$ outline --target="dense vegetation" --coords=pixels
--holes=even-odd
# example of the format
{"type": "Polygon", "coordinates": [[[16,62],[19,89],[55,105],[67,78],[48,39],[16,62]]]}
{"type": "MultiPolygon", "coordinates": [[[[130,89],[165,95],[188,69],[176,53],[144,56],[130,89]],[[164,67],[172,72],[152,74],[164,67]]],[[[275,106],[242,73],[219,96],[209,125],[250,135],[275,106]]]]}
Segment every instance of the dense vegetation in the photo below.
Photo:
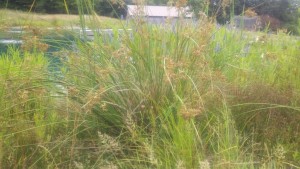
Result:
{"type": "MultiPolygon", "coordinates": [[[[224,27],[217,27],[209,19],[202,20],[202,24],[192,26],[180,21],[173,27],[168,24],[164,27],[149,25],[142,20],[136,20],[132,31],[126,29],[122,32],[115,29],[113,38],[96,34],[94,41],[87,41],[74,35],[75,40],[71,43],[63,39],[55,38],[47,42],[43,30],[28,26],[22,38],[24,42],[20,47],[12,46],[0,56],[0,168],[103,168],[107,169],[126,168],[196,169],[225,168],[259,168],[263,169],[300,168],[300,66],[300,40],[279,30],[275,35],[262,32],[247,32],[240,30],[230,30],[224,27]],[[56,49],[49,57],[50,48],[56,49]]],[[[91,17],[92,23],[98,26],[97,16],[91,17]]],[[[56,29],[57,37],[64,36],[56,29]]],[[[81,24],[87,23],[82,16],[81,24]]]]}
{"type": "Polygon", "coordinates": [[[300,6],[299,2],[290,0],[276,0],[278,1],[270,0],[211,0],[207,1],[203,0],[189,0],[188,3],[193,9],[196,13],[196,15],[200,11],[205,11],[210,16],[215,16],[218,22],[222,24],[229,23],[232,16],[235,15],[241,15],[251,17],[256,16],[260,16],[263,23],[271,29],[275,31],[280,28],[286,29],[290,32],[295,34],[299,34],[299,22],[300,14],[299,10],[300,6]]]}
{"type": "MultiPolygon", "coordinates": [[[[179,3],[189,5],[197,16],[200,11],[215,17],[220,24],[228,23],[233,15],[247,15],[247,10],[251,11],[262,18],[265,27],[269,26],[269,29],[275,31],[279,28],[284,28],[294,34],[299,34],[299,17],[300,19],[299,5],[297,1],[289,0],[280,0],[276,1],[270,0],[181,0],[183,1],[178,1],[179,3]]],[[[95,12],[100,15],[114,17],[126,17],[126,4],[133,4],[139,2],[139,1],[125,0],[127,1],[117,0],[113,1],[107,0],[96,0],[90,1],[72,0],[38,0],[34,1],[30,0],[8,0],[0,3],[0,6],[12,9],[24,10],[28,11],[28,10],[45,13],[66,13],[77,14],[79,10],[83,13],[90,13],[91,11],[84,10],[77,8],[77,4],[87,9],[93,8],[95,12]]],[[[150,5],[178,5],[176,1],[156,0],[151,0],[146,2],[142,1],[150,5]]]]}
{"type": "Polygon", "coordinates": [[[262,19],[266,18],[265,16],[270,17],[264,22],[268,21],[270,25],[275,21],[273,20],[278,20],[278,24],[279,24],[278,28],[285,28],[289,31],[295,34],[299,34],[299,22],[300,14],[299,10],[300,6],[299,2],[288,0],[281,0],[277,1],[267,0],[260,1],[262,0],[253,0],[249,1],[239,0],[240,1],[235,1],[235,12],[236,14],[240,14],[244,11],[241,9],[251,9],[257,13],[257,15],[262,16],[262,19]]]}
{"type": "Polygon", "coordinates": [[[4,8],[20,10],[36,12],[42,13],[57,14],[61,14],[61,13],[65,14],[67,13],[76,14],[83,9],[84,9],[82,12],[87,13],[91,13],[91,11],[85,9],[90,9],[93,8],[95,12],[99,14],[99,15],[115,17],[119,17],[122,15],[126,16],[126,9],[125,4],[118,1],[113,2],[105,0],[93,0],[92,2],[88,1],[76,0],[38,0],[34,1],[30,0],[5,0],[1,2],[0,3],[0,7],[4,8]],[[83,8],[78,8],[77,4],[78,5],[79,5],[83,8]]]}

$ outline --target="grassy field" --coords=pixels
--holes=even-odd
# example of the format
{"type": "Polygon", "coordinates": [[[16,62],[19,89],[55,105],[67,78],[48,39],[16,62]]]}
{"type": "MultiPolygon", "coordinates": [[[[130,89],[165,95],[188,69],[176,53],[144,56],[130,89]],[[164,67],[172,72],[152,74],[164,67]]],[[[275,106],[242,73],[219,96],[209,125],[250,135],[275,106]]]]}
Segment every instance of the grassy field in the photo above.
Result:
{"type": "MultiPolygon", "coordinates": [[[[26,27],[51,28],[59,28],[82,26],[78,15],[56,14],[39,14],[30,12],[26,12],[16,11],[4,9],[0,9],[0,24],[1,24],[0,28],[19,27],[26,27]]],[[[108,28],[117,27],[121,27],[123,23],[119,20],[111,18],[100,16],[90,16],[86,15],[85,18],[87,22],[86,25],[89,27],[108,28]]]]}
{"type": "Polygon", "coordinates": [[[108,43],[100,36],[96,36],[94,42],[75,41],[76,49],[63,48],[52,56],[61,61],[59,76],[49,70],[52,58],[46,57],[47,47],[37,36],[19,49],[11,48],[0,56],[0,168],[102,168],[106,169],[125,168],[131,169],[158,168],[164,169],[257,168],[265,169],[288,168],[300,168],[300,66],[300,41],[280,30],[275,34],[266,34],[262,32],[248,32],[216,27],[214,23],[206,21],[196,28],[179,22],[175,30],[167,27],[152,26],[136,20],[135,32],[126,34],[120,38],[116,36],[108,43]]]}

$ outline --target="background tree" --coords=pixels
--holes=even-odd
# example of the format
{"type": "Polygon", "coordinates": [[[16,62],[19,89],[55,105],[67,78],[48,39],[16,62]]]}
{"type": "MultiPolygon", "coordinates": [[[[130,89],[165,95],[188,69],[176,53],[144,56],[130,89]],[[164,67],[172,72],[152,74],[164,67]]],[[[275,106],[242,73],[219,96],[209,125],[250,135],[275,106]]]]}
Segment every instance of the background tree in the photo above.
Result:
{"type": "Polygon", "coordinates": [[[6,7],[10,9],[21,10],[28,10],[30,9],[32,4],[33,4],[33,1],[31,0],[2,0],[1,7],[5,7],[4,8],[6,7]]]}
{"type": "MultiPolygon", "coordinates": [[[[126,17],[126,7],[125,3],[120,3],[123,1],[117,1],[113,2],[108,0],[93,0],[91,6],[88,6],[85,0],[78,0],[80,1],[72,0],[34,0],[1,0],[0,3],[0,8],[6,8],[10,9],[28,11],[29,11],[31,8],[33,12],[48,13],[52,14],[57,13],[67,13],[65,3],[66,2],[68,9],[68,11],[72,14],[77,14],[78,12],[77,6],[77,2],[79,2],[83,4],[84,8],[90,8],[90,7],[94,8],[95,12],[101,15],[113,17],[117,17],[122,15],[126,17]]],[[[84,10],[83,12],[87,13],[88,10],[84,10]]]]}
{"type": "MultiPolygon", "coordinates": [[[[251,9],[254,12],[258,14],[256,15],[262,16],[263,19],[270,18],[269,22],[276,21],[276,23],[280,22],[281,27],[286,29],[291,32],[295,34],[299,34],[299,20],[300,16],[299,7],[300,2],[296,0],[208,0],[210,1],[202,0],[189,0],[188,3],[190,7],[191,7],[195,14],[199,14],[199,11],[204,11],[211,17],[216,18],[219,24],[224,24],[230,21],[231,17],[234,15],[244,15],[244,13],[247,9],[251,9]]],[[[268,22],[268,19],[264,21],[264,22],[268,22]]]]}
{"type": "Polygon", "coordinates": [[[237,15],[241,15],[245,9],[251,8],[253,10],[260,16],[267,16],[270,18],[274,18],[271,20],[277,20],[281,22],[282,28],[286,28],[289,31],[295,34],[299,34],[298,28],[299,22],[298,18],[300,17],[300,14],[298,10],[297,1],[291,0],[236,0],[235,7],[235,14],[237,15]]]}
{"type": "Polygon", "coordinates": [[[169,0],[149,0],[147,4],[150,5],[167,5],[168,1],[169,0]]]}
{"type": "Polygon", "coordinates": [[[62,0],[40,0],[37,4],[37,6],[36,11],[40,12],[41,11],[46,11],[44,12],[52,14],[59,13],[64,13],[66,12],[65,7],[64,1],[62,0]],[[42,5],[39,5],[40,4],[42,5]]]}
{"type": "Polygon", "coordinates": [[[125,5],[124,1],[116,1],[102,0],[98,0],[95,4],[95,12],[99,14],[100,15],[112,17],[119,18],[125,18],[127,13],[126,3],[125,5]]]}
{"type": "Polygon", "coordinates": [[[207,13],[208,8],[207,8],[210,3],[209,4],[209,0],[189,0],[187,4],[188,4],[188,5],[192,10],[193,11],[195,16],[198,17],[200,13],[200,12],[207,13]]]}

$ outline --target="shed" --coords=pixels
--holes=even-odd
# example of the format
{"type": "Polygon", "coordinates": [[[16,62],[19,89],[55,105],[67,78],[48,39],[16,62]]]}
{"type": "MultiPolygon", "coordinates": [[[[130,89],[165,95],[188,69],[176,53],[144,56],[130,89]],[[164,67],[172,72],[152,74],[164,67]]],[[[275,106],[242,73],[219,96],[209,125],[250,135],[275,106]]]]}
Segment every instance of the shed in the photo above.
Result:
{"type": "Polygon", "coordinates": [[[169,19],[173,21],[177,21],[180,17],[184,18],[186,20],[191,20],[192,18],[192,12],[191,14],[189,7],[181,8],[166,6],[147,6],[131,5],[127,5],[127,19],[133,19],[137,17],[143,17],[147,22],[157,24],[163,24],[165,23],[167,19],[169,19]]]}
{"type": "Polygon", "coordinates": [[[244,29],[254,31],[254,30],[258,30],[261,29],[261,21],[259,16],[252,17],[242,16],[235,16],[233,19],[234,24],[236,28],[244,29]]]}

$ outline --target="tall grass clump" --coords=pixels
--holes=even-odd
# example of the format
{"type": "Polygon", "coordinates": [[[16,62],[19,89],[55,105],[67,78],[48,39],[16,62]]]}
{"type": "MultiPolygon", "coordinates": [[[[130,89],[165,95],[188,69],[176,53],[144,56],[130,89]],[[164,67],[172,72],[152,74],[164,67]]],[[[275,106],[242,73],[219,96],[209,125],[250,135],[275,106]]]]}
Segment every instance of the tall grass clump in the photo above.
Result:
{"type": "MultiPolygon", "coordinates": [[[[151,27],[143,24],[133,36],[133,40],[125,36],[122,43],[115,46],[102,44],[95,42],[92,44],[85,44],[80,52],[69,55],[67,77],[71,89],[77,91],[76,95],[71,100],[77,104],[76,109],[71,111],[84,113],[93,123],[93,133],[98,132],[105,133],[115,137],[120,137],[120,141],[124,142],[124,153],[123,158],[127,158],[133,156],[147,156],[146,147],[151,146],[150,142],[146,144],[145,140],[152,140],[147,133],[156,133],[157,127],[161,126],[165,113],[175,116],[183,116],[188,119],[198,115],[203,111],[204,107],[199,91],[195,93],[198,89],[195,83],[190,76],[195,76],[198,70],[193,68],[195,66],[205,68],[205,63],[199,51],[199,55],[193,54],[193,49],[196,44],[186,36],[182,35],[176,35],[168,31],[161,32],[160,29],[151,27]],[[195,92],[190,93],[186,88],[189,88],[195,92]],[[193,97],[195,104],[189,103],[193,97]]],[[[139,163],[148,163],[152,162],[147,160],[139,163]]],[[[137,162],[134,158],[129,161],[137,162]]]]}
{"type": "MultiPolygon", "coordinates": [[[[82,127],[87,129],[84,136],[79,136],[79,140],[89,138],[106,140],[103,136],[112,138],[112,148],[107,148],[97,160],[95,165],[113,164],[122,168],[196,168],[202,166],[217,168],[266,168],[270,166],[276,168],[299,165],[296,162],[298,150],[288,152],[290,147],[297,148],[297,139],[289,132],[281,132],[273,128],[278,125],[280,117],[291,116],[298,118],[297,95],[298,80],[294,75],[289,73],[290,68],[297,72],[297,47],[290,47],[298,42],[293,40],[289,41],[289,37],[279,32],[278,35],[262,35],[258,33],[253,37],[253,33],[249,32],[230,31],[225,29],[215,29],[212,23],[207,22],[205,26],[193,27],[179,22],[175,27],[170,26],[163,27],[146,24],[142,19],[138,17],[132,34],[125,32],[121,39],[117,32],[111,43],[104,43],[101,35],[96,41],[86,44],[78,43],[79,50],[75,52],[70,52],[66,61],[67,68],[65,72],[69,91],[70,111],[80,115],[84,119],[88,119],[82,127]],[[275,43],[275,37],[281,37],[284,43],[275,43]],[[293,91],[293,98],[287,98],[289,91],[293,91]],[[266,132],[271,132],[274,137],[269,137],[266,132]],[[264,121],[254,121],[259,118],[264,121]],[[290,84],[285,83],[289,80],[290,84]]],[[[287,120],[284,127],[288,129],[296,127],[296,123],[287,120]]]]}
{"type": "Polygon", "coordinates": [[[214,27],[212,23],[207,22],[205,26],[195,27],[178,23],[175,30],[170,26],[163,27],[150,25],[140,21],[132,34],[125,31],[125,36],[114,36],[113,43],[103,43],[100,36],[95,42],[77,44],[79,50],[75,52],[70,51],[65,63],[66,67],[65,74],[70,106],[69,111],[86,120],[81,127],[86,129],[85,134],[78,135],[78,141],[89,140],[100,140],[101,144],[96,145],[99,155],[94,166],[101,166],[111,164],[124,168],[193,168],[214,166],[221,169],[224,161],[228,167],[239,166],[253,166],[253,162],[243,163],[252,157],[242,150],[243,139],[236,130],[231,114],[224,101],[223,85],[227,83],[221,72],[210,69],[210,61],[205,57],[209,55],[209,45],[214,27]],[[109,145],[106,149],[101,148],[104,143],[109,145]]]}

